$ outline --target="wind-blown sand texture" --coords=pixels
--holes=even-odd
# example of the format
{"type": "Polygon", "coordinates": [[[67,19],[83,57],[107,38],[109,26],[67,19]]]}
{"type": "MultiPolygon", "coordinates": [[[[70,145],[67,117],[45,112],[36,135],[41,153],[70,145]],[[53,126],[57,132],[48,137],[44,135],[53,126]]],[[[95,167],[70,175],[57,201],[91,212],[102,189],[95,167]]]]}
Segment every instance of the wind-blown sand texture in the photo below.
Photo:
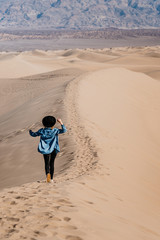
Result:
{"type": "Polygon", "coordinates": [[[153,47],[98,49],[47,51],[39,51],[16,53],[0,53],[0,60],[0,109],[0,126],[1,130],[0,147],[0,188],[0,239],[61,240],[125,240],[160,240],[160,219],[160,129],[160,47],[153,47]],[[27,134],[30,127],[34,132],[41,127],[41,118],[47,114],[52,114],[63,119],[68,132],[60,137],[61,152],[56,160],[56,172],[53,184],[47,184],[44,179],[44,169],[42,156],[36,150],[39,139],[33,139],[27,134]]]}

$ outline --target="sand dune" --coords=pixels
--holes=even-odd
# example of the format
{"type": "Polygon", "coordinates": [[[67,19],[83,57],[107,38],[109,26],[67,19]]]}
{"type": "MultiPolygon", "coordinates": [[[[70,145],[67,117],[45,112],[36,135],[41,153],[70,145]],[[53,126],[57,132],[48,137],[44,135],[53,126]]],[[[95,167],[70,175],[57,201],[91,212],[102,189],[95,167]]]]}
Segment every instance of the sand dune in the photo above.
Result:
{"type": "Polygon", "coordinates": [[[62,65],[61,65],[56,62],[57,60],[57,56],[54,60],[54,54],[48,57],[47,53],[43,52],[33,51],[34,52],[21,53],[17,54],[5,55],[3,58],[1,55],[0,62],[0,70],[1,68],[0,74],[0,78],[16,78],[34,75],[42,73],[44,73],[62,68],[62,65]]]}
{"type": "Polygon", "coordinates": [[[113,59],[113,57],[107,56],[102,54],[91,52],[89,52],[87,53],[84,52],[80,54],[77,56],[81,59],[88,61],[93,61],[102,63],[100,62],[106,62],[113,59]]]}
{"type": "Polygon", "coordinates": [[[74,50],[21,52],[17,53],[0,53],[0,60],[0,126],[1,130],[0,139],[0,189],[0,239],[57,240],[95,240],[99,239],[118,240],[160,240],[159,224],[160,220],[160,186],[159,141],[160,129],[159,125],[160,119],[160,87],[159,83],[160,77],[160,47],[156,47],[148,47],[74,50]],[[41,127],[41,118],[47,114],[52,114],[63,119],[68,131],[65,135],[60,136],[61,151],[56,160],[56,172],[53,184],[47,184],[44,179],[44,169],[42,156],[36,150],[39,139],[30,139],[28,129],[36,130],[41,127]]]}
{"type": "Polygon", "coordinates": [[[65,50],[63,54],[61,55],[65,57],[76,56],[80,53],[82,53],[80,52],[84,50],[73,49],[75,50],[69,49],[71,50],[65,50]]]}
{"type": "Polygon", "coordinates": [[[160,71],[157,69],[153,71],[154,70],[152,70],[148,72],[147,71],[147,75],[155,79],[160,80],[160,71]]]}

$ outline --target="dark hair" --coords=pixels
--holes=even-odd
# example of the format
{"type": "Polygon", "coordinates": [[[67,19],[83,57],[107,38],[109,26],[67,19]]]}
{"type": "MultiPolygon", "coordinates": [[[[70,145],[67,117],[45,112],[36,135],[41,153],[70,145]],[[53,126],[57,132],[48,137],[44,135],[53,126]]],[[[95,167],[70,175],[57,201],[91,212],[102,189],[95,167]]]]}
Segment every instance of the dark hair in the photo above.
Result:
{"type": "Polygon", "coordinates": [[[55,117],[51,116],[47,116],[43,118],[42,121],[43,125],[46,127],[53,127],[55,125],[56,121],[55,117]]]}

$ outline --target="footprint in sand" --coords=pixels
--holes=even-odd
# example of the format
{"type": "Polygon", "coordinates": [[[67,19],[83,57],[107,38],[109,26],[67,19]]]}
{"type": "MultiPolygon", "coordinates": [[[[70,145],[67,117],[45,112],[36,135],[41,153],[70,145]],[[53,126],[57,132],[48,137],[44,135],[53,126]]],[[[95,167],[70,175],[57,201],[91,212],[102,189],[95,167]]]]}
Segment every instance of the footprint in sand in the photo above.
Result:
{"type": "Polygon", "coordinates": [[[20,232],[19,231],[13,228],[9,229],[6,230],[5,239],[8,238],[9,238],[13,235],[12,234],[16,233],[20,232]]]}
{"type": "Polygon", "coordinates": [[[48,227],[50,225],[46,224],[42,226],[44,229],[48,227]]]}
{"type": "Polygon", "coordinates": [[[94,204],[94,203],[90,201],[86,201],[86,203],[90,204],[94,204]]]}
{"type": "Polygon", "coordinates": [[[68,230],[77,230],[77,227],[75,226],[70,225],[66,226],[62,226],[60,227],[68,230]]]}
{"type": "Polygon", "coordinates": [[[13,224],[13,228],[16,228],[17,224],[13,224]]]}
{"type": "Polygon", "coordinates": [[[70,206],[71,202],[69,201],[64,199],[60,199],[56,202],[64,204],[69,204],[70,206]]]}
{"type": "Polygon", "coordinates": [[[34,234],[39,236],[41,237],[45,237],[48,236],[44,233],[39,231],[34,231],[34,234]]]}
{"type": "Polygon", "coordinates": [[[67,217],[64,217],[64,221],[68,222],[72,219],[71,218],[67,217]]]}
{"type": "Polygon", "coordinates": [[[18,222],[21,220],[19,218],[9,217],[8,216],[7,221],[11,221],[18,222]]]}
{"type": "Polygon", "coordinates": [[[60,218],[52,216],[49,216],[49,218],[53,218],[54,221],[59,221],[57,222],[62,221],[60,218]]]}
{"type": "Polygon", "coordinates": [[[84,240],[82,238],[78,236],[68,235],[64,238],[67,240],[84,240]]]}
{"type": "Polygon", "coordinates": [[[28,198],[20,196],[16,196],[15,199],[25,200],[28,199],[28,198]]]}
{"type": "Polygon", "coordinates": [[[9,204],[12,205],[17,205],[17,202],[13,201],[9,204]]]}
{"type": "Polygon", "coordinates": [[[17,194],[17,192],[11,191],[10,191],[7,193],[13,194],[17,194]]]}
{"type": "Polygon", "coordinates": [[[78,184],[85,185],[85,183],[83,182],[78,182],[80,183],[78,184]]]}

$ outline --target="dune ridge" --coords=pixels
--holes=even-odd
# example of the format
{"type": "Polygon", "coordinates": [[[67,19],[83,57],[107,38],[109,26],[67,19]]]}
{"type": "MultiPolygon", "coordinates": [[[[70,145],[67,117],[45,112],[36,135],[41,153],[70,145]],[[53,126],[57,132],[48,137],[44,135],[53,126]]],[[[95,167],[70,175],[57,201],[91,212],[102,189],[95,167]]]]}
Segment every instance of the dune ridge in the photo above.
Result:
{"type": "Polygon", "coordinates": [[[159,175],[160,168],[159,139],[160,129],[159,125],[160,115],[159,105],[160,101],[159,93],[160,89],[159,81],[160,63],[159,55],[160,47],[151,47],[127,48],[71,50],[59,51],[41,51],[17,53],[24,70],[17,67],[16,72],[8,72],[6,68],[8,59],[3,60],[3,76],[0,80],[1,84],[1,105],[0,124],[2,131],[0,146],[1,150],[1,183],[6,183],[6,188],[11,180],[15,187],[2,189],[0,193],[0,238],[13,240],[24,239],[32,240],[37,239],[44,240],[81,240],[100,239],[119,240],[123,239],[130,240],[159,240],[160,236],[159,224],[160,218],[159,214],[160,210],[159,203],[160,198],[159,175]],[[34,131],[41,126],[40,121],[43,115],[52,113],[63,118],[69,132],[61,138],[61,152],[57,159],[56,174],[53,184],[47,184],[43,178],[43,165],[35,148],[31,144],[27,131],[32,127],[34,131]],[[25,76],[28,70],[22,59],[39,66],[39,76],[36,70],[30,72],[29,76],[25,76]],[[25,167],[26,178],[23,183],[23,172],[18,178],[14,171],[15,157],[17,157],[16,163],[20,165],[20,170],[25,167]],[[34,162],[33,171],[37,176],[32,175],[30,164],[34,162]],[[40,69],[44,62],[46,69],[40,69]],[[6,150],[9,146],[10,150],[6,155],[6,150]],[[22,162],[21,159],[22,155],[26,155],[22,162]],[[17,147],[21,148],[18,153],[17,147]],[[59,67],[55,71],[55,66],[59,67]],[[37,114],[33,115],[36,110],[37,114]]]}

